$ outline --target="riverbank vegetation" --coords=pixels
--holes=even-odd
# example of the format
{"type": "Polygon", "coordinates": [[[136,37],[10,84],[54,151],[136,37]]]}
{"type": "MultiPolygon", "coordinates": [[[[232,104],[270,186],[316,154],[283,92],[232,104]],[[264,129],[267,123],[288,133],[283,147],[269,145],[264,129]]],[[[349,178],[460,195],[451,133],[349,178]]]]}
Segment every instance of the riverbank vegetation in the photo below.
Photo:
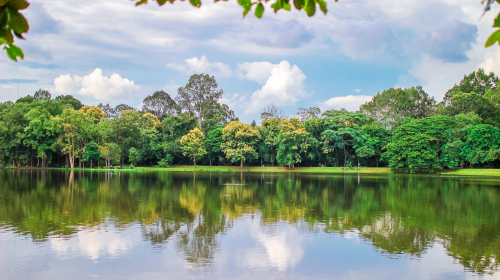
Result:
{"type": "Polygon", "coordinates": [[[0,162],[1,166],[62,167],[106,167],[128,164],[133,165],[167,167],[173,164],[223,166],[341,167],[388,167],[394,170],[412,172],[433,172],[437,169],[462,167],[471,168],[495,168],[500,166],[500,92],[497,75],[479,70],[467,75],[446,93],[443,101],[438,103],[419,87],[407,88],[390,88],[374,96],[372,100],[360,106],[359,111],[351,112],[344,109],[321,112],[318,108],[300,108],[295,116],[288,118],[279,107],[271,105],[262,110],[260,125],[255,120],[250,124],[241,123],[229,106],[220,103],[223,93],[212,76],[200,74],[192,75],[185,87],[179,88],[176,98],[161,90],[146,98],[140,110],[124,104],[113,107],[109,105],[86,106],[72,96],[57,96],[54,100],[48,91],[42,90],[13,102],[0,103],[0,162]]]}

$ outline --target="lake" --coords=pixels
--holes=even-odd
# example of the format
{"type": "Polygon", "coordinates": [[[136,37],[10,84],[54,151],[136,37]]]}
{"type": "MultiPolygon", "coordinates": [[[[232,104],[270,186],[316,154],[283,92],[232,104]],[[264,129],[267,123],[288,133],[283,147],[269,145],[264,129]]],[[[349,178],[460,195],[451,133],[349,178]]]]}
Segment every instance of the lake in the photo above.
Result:
{"type": "Polygon", "coordinates": [[[10,169],[0,171],[0,279],[298,279],[500,279],[500,179],[491,178],[420,175],[320,174],[289,173],[157,172],[153,173],[10,169]]]}

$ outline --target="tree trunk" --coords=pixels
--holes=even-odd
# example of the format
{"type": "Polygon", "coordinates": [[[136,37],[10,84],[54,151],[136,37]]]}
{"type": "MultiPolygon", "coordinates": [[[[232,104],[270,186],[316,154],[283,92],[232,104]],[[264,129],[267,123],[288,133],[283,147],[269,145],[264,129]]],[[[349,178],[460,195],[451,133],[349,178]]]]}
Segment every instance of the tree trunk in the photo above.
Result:
{"type": "Polygon", "coordinates": [[[344,147],[344,169],[346,166],[346,155],[345,144],[344,147]]]}
{"type": "Polygon", "coordinates": [[[194,166],[196,166],[196,157],[193,157],[194,161],[194,166]]]}
{"type": "Polygon", "coordinates": [[[240,163],[241,163],[240,167],[243,168],[243,160],[241,158],[240,163]]]}

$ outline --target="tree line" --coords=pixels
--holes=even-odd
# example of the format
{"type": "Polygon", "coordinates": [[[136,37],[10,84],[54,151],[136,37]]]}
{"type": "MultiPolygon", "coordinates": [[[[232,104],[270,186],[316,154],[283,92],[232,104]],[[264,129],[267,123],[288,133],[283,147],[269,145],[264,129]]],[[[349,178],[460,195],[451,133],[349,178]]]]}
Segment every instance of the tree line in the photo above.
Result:
{"type": "Polygon", "coordinates": [[[34,166],[38,167],[59,166],[79,167],[86,166],[136,165],[165,167],[175,164],[184,164],[258,166],[266,165],[295,167],[300,166],[388,166],[395,170],[431,172],[436,168],[475,167],[497,167],[500,162],[500,91],[497,75],[479,70],[467,75],[447,92],[439,104],[420,87],[404,88],[391,88],[377,94],[353,113],[344,109],[321,112],[318,107],[300,108],[295,116],[288,118],[281,108],[271,105],[262,110],[260,126],[254,121],[250,124],[241,123],[228,106],[220,102],[223,92],[212,75],[193,74],[184,87],[179,88],[175,99],[162,90],[146,97],[140,110],[124,104],[113,107],[109,105],[86,106],[69,94],[53,98],[48,91],[42,90],[12,102],[0,103],[0,165],[5,166],[34,166]]]}

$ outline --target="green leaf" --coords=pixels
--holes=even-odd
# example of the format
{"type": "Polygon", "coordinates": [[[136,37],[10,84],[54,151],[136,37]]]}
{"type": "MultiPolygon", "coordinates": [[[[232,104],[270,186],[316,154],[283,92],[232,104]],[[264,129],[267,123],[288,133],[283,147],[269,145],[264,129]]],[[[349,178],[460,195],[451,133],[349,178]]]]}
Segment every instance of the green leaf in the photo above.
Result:
{"type": "Polygon", "coordinates": [[[279,0],[271,6],[274,10],[275,13],[282,8],[281,3],[281,1],[279,0]]]}
{"type": "Polygon", "coordinates": [[[325,1],[321,0],[316,0],[316,1],[319,5],[322,12],[326,15],[327,13],[327,3],[325,1]]]}
{"type": "Polygon", "coordinates": [[[134,5],[137,6],[144,4],[147,4],[147,0],[142,0],[140,1],[139,1],[134,5]]]}
{"type": "Polygon", "coordinates": [[[0,44],[6,44],[7,42],[5,39],[1,38],[0,39],[0,44]]]}
{"type": "Polygon", "coordinates": [[[283,9],[284,9],[288,11],[290,11],[291,7],[291,6],[288,2],[284,1],[283,5],[283,9]]]}
{"type": "Polygon", "coordinates": [[[12,34],[9,30],[4,29],[0,29],[0,38],[2,38],[8,42],[9,43],[13,43],[14,41],[12,34]]]}
{"type": "Polygon", "coordinates": [[[201,1],[199,0],[190,0],[190,2],[193,6],[198,7],[202,6],[201,5],[201,1]]]}
{"type": "Polygon", "coordinates": [[[8,4],[8,6],[16,10],[22,10],[28,8],[29,4],[30,5],[27,1],[23,0],[10,0],[8,4]]]}
{"type": "Polygon", "coordinates": [[[261,18],[263,14],[264,10],[264,7],[262,3],[259,3],[257,6],[257,7],[255,11],[255,16],[259,18],[261,18]]]}
{"type": "Polygon", "coordinates": [[[304,9],[307,13],[309,17],[313,16],[315,13],[315,4],[316,4],[314,0],[308,0],[305,6],[304,5],[304,9]]]}
{"type": "Polygon", "coordinates": [[[18,11],[8,7],[6,10],[9,14],[10,18],[9,19],[9,27],[14,31],[19,34],[27,32],[29,30],[29,26],[27,21],[23,15],[18,12],[18,11]]]}
{"type": "Polygon", "coordinates": [[[168,0],[157,0],[157,2],[159,5],[160,6],[164,5],[167,1],[168,0]]]}
{"type": "Polygon", "coordinates": [[[500,12],[499,15],[495,18],[493,27],[500,27],[500,12]]]}
{"type": "Polygon", "coordinates": [[[499,42],[500,45],[500,30],[496,30],[493,34],[492,33],[486,42],[485,45],[485,47],[489,47],[495,43],[495,42],[499,42]]]}
{"type": "Polygon", "coordinates": [[[293,0],[294,5],[296,9],[301,10],[303,7],[304,9],[305,4],[305,0],[293,0]]]}
{"type": "Polygon", "coordinates": [[[250,12],[251,6],[254,4],[249,1],[251,0],[238,0],[238,2],[244,9],[243,15],[244,17],[248,14],[249,10],[250,12]]]}
{"type": "Polygon", "coordinates": [[[8,56],[13,60],[17,62],[17,57],[19,57],[22,59],[24,59],[24,55],[22,50],[16,46],[12,44],[10,44],[4,47],[4,49],[6,49],[8,56]]]}

